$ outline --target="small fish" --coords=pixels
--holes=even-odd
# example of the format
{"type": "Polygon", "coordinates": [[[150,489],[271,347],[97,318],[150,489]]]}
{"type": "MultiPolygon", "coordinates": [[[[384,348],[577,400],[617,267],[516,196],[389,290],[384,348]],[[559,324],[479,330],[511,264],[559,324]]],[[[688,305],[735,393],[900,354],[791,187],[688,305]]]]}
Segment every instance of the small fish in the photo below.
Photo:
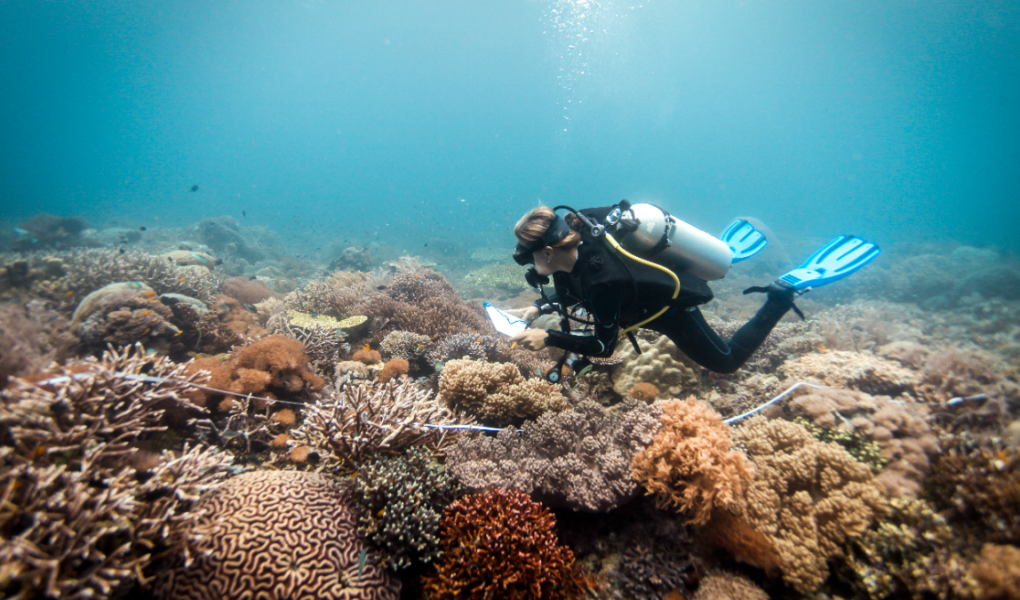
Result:
{"type": "Polygon", "coordinates": [[[66,292],[65,291],[65,296],[68,297],[70,297],[74,295],[74,292],[70,290],[66,292]]]}
{"type": "Polygon", "coordinates": [[[358,576],[357,583],[360,583],[364,568],[367,558],[367,549],[363,548],[360,553],[359,560],[358,576]]]}
{"type": "Polygon", "coordinates": [[[366,351],[370,351],[371,349],[370,344],[366,343],[363,348],[366,351]]]}
{"type": "Polygon", "coordinates": [[[424,243],[423,246],[423,247],[427,247],[428,245],[428,243],[424,243]]]}
{"type": "Polygon", "coordinates": [[[375,289],[380,290],[385,290],[387,286],[383,285],[380,285],[375,289]]]}
{"type": "Polygon", "coordinates": [[[184,282],[186,278],[182,277],[178,279],[178,282],[184,282]]]}
{"type": "Polygon", "coordinates": [[[147,227],[145,226],[141,226],[140,225],[139,230],[143,232],[147,230],[147,227]]]}
{"type": "Polygon", "coordinates": [[[254,276],[254,275],[249,278],[249,281],[252,281],[257,280],[257,276],[254,276]]]}
{"type": "Polygon", "coordinates": [[[125,250],[122,246],[120,249],[119,247],[119,253],[121,254],[125,254],[125,250]]]}
{"type": "Polygon", "coordinates": [[[516,346],[519,343],[516,341],[514,341],[510,347],[510,350],[513,350],[516,346]]]}
{"type": "Polygon", "coordinates": [[[246,211],[244,210],[242,210],[242,217],[245,218],[246,218],[246,211]]]}
{"type": "Polygon", "coordinates": [[[536,374],[540,377],[543,375],[543,371],[541,368],[537,368],[536,370],[536,374]]]}
{"type": "Polygon", "coordinates": [[[590,364],[586,366],[577,374],[577,377],[582,377],[588,373],[593,369],[593,365],[590,364]]]}
{"type": "Polygon", "coordinates": [[[193,192],[197,192],[199,188],[200,187],[196,184],[195,184],[191,186],[190,191],[193,192]]]}
{"type": "Polygon", "coordinates": [[[475,343],[480,343],[484,340],[482,339],[484,338],[480,337],[475,340],[475,343]]]}
{"type": "Polygon", "coordinates": [[[456,327],[452,325],[450,325],[449,324],[448,329],[453,329],[456,327]]]}
{"type": "Polygon", "coordinates": [[[26,236],[31,235],[29,231],[20,227],[14,227],[13,230],[20,236],[26,236]]]}
{"type": "Polygon", "coordinates": [[[434,367],[437,372],[442,371],[443,367],[444,369],[444,364],[441,362],[437,361],[434,365],[434,367]]]}

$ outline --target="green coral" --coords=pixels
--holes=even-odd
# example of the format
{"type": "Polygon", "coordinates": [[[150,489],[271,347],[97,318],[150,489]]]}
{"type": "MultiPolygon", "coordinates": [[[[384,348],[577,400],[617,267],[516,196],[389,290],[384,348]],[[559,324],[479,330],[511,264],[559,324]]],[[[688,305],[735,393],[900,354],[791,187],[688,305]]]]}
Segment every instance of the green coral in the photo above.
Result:
{"type": "Polygon", "coordinates": [[[822,428],[815,425],[805,417],[797,417],[792,421],[806,427],[813,437],[824,443],[834,442],[842,447],[857,461],[867,465],[876,474],[881,472],[889,461],[881,453],[881,447],[876,441],[864,439],[853,431],[822,428]]]}
{"type": "Polygon", "coordinates": [[[465,277],[466,281],[479,287],[500,289],[510,291],[522,291],[528,288],[523,271],[517,266],[504,263],[490,264],[470,272],[465,277]]]}
{"type": "Polygon", "coordinates": [[[402,457],[379,458],[367,464],[351,477],[350,495],[360,510],[359,529],[386,557],[385,562],[393,570],[408,568],[414,561],[429,562],[439,555],[438,528],[443,509],[457,498],[461,490],[459,483],[424,449],[415,447],[402,457]]]}

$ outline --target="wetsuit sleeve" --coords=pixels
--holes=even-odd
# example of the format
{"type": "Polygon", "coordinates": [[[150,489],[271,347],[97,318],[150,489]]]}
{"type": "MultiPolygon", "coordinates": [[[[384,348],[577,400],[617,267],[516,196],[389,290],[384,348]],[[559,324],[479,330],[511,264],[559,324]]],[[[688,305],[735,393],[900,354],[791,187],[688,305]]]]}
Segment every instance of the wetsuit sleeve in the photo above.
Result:
{"type": "Polygon", "coordinates": [[[616,290],[608,289],[601,286],[592,290],[591,296],[586,303],[590,308],[590,315],[594,322],[594,335],[588,336],[572,335],[557,331],[548,331],[547,346],[559,348],[572,352],[589,356],[606,357],[612,355],[616,345],[620,324],[621,300],[616,290]]]}

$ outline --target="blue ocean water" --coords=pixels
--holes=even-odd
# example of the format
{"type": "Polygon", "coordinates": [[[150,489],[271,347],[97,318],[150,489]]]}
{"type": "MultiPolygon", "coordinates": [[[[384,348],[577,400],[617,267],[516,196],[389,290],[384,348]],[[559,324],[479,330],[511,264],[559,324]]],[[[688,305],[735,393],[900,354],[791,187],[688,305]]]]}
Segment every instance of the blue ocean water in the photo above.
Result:
{"type": "Polygon", "coordinates": [[[657,202],[709,232],[719,230],[735,215],[754,215],[779,232],[858,233],[887,244],[935,239],[1019,249],[1015,228],[1020,221],[1020,6],[1016,2],[890,1],[830,2],[611,0],[476,2],[270,0],[49,2],[8,0],[0,4],[0,217],[12,224],[39,212],[86,216],[92,224],[187,226],[205,217],[231,215],[249,225],[268,225],[295,249],[340,239],[381,240],[413,250],[453,238],[484,246],[512,245],[511,225],[522,212],[538,203],[595,206],[627,199],[657,202]]]}

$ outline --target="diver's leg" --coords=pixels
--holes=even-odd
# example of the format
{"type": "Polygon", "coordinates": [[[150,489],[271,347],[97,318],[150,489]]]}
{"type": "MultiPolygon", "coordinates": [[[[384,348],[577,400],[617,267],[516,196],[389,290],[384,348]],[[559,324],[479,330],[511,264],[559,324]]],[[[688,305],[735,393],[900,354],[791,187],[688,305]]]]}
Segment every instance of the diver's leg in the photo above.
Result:
{"type": "Polygon", "coordinates": [[[726,342],[707,324],[700,310],[696,308],[671,310],[666,317],[652,322],[650,328],[666,335],[691,359],[711,371],[722,373],[731,373],[739,369],[760,346],[774,327],[793,305],[793,292],[778,286],[769,287],[768,299],[760,310],[726,342]]]}

